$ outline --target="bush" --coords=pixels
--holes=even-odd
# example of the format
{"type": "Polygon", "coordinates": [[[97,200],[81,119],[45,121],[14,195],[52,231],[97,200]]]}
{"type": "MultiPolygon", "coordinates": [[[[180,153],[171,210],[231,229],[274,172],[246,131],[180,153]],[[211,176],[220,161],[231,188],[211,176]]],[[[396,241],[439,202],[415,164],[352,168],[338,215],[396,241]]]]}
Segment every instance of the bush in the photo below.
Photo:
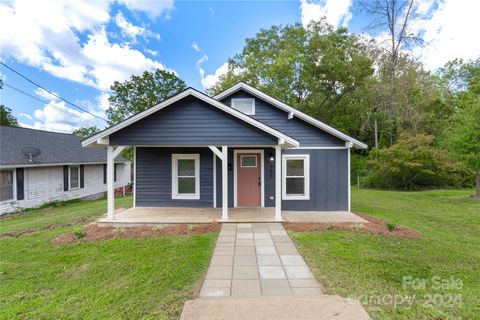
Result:
{"type": "Polygon", "coordinates": [[[386,221],[386,226],[389,231],[392,232],[397,229],[397,225],[395,223],[387,222],[386,221]]]}
{"type": "Polygon", "coordinates": [[[73,234],[75,237],[75,238],[79,239],[85,237],[86,235],[85,231],[81,230],[75,230],[73,233],[73,234]]]}
{"type": "Polygon", "coordinates": [[[387,148],[374,150],[370,154],[368,162],[370,172],[364,184],[370,187],[398,189],[416,189],[424,187],[444,187],[448,186],[457,187],[468,185],[468,170],[459,162],[452,159],[446,150],[435,148],[433,144],[434,136],[421,134],[416,135],[408,134],[402,134],[397,143],[387,148]]]}

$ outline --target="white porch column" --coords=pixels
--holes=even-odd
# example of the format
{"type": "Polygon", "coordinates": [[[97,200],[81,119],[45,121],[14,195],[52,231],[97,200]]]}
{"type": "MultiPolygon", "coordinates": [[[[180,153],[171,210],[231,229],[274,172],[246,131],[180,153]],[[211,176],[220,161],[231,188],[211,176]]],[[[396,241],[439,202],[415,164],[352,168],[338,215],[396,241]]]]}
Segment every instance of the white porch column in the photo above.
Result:
{"type": "Polygon", "coordinates": [[[107,149],[107,220],[115,220],[114,213],[115,208],[114,199],[114,160],[125,148],[125,146],[122,146],[115,148],[112,146],[108,146],[107,149]]]}
{"type": "Polygon", "coordinates": [[[281,146],[276,144],[275,149],[275,219],[276,221],[280,221],[282,220],[281,211],[281,193],[282,195],[281,188],[282,183],[281,178],[282,180],[281,173],[281,146]]]}
{"type": "Polygon", "coordinates": [[[228,221],[228,147],[226,146],[222,146],[222,221],[228,221]]]}

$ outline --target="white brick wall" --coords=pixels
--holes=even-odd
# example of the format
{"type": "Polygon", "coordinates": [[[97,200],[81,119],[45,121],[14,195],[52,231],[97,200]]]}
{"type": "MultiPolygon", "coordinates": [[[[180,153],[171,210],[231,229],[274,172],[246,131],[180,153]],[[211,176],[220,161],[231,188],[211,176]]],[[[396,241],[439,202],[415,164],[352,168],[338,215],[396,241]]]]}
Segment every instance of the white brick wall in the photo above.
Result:
{"type": "MultiPolygon", "coordinates": [[[[42,204],[56,200],[64,200],[80,198],[100,193],[106,191],[107,185],[103,183],[103,165],[85,165],[84,170],[84,188],[75,190],[63,191],[63,166],[47,167],[24,168],[24,188],[25,196],[23,200],[9,200],[0,202],[0,215],[6,213],[18,210],[24,208],[29,208],[36,207],[42,204]]],[[[131,182],[130,175],[131,168],[129,163],[119,163],[117,166],[117,179],[114,185],[117,188],[126,185],[131,182]]],[[[14,187],[14,195],[16,195],[16,191],[14,187]]],[[[14,177],[14,186],[16,185],[14,177]]],[[[15,176],[15,170],[13,175],[15,176]]]]}

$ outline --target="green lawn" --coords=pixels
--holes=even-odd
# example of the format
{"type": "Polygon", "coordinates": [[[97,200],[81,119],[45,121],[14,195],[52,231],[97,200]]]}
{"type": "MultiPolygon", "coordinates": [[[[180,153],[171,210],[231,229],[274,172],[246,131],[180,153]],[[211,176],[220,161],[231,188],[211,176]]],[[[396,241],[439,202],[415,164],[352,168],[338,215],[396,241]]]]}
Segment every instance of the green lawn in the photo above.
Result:
{"type": "MultiPolygon", "coordinates": [[[[64,207],[48,209],[23,216],[0,220],[0,233],[33,229],[38,231],[16,238],[5,237],[0,239],[0,319],[175,319],[179,317],[184,301],[195,296],[207,267],[216,237],[216,233],[193,236],[168,236],[144,239],[122,239],[61,245],[52,244],[51,240],[58,235],[76,229],[93,220],[106,211],[106,201],[82,202],[69,204],[64,207]],[[66,227],[61,225],[74,224],[66,227]]],[[[117,199],[116,207],[129,207],[132,201],[131,197],[117,199]]]]}
{"type": "Polygon", "coordinates": [[[353,190],[352,195],[353,210],[361,212],[421,231],[423,237],[419,240],[410,240],[391,237],[348,232],[333,232],[290,233],[294,240],[327,293],[359,298],[374,319],[479,319],[480,312],[480,201],[469,198],[473,191],[453,191],[401,192],[366,190],[353,190]],[[435,275],[443,279],[459,279],[464,283],[461,289],[453,287],[438,288],[432,279],[435,275]],[[412,287],[409,283],[404,287],[403,277],[411,277],[415,279],[426,279],[425,289],[412,287]],[[408,296],[413,299],[410,308],[406,302],[399,303],[408,296]],[[393,297],[399,302],[395,308],[388,298],[393,297]]]}

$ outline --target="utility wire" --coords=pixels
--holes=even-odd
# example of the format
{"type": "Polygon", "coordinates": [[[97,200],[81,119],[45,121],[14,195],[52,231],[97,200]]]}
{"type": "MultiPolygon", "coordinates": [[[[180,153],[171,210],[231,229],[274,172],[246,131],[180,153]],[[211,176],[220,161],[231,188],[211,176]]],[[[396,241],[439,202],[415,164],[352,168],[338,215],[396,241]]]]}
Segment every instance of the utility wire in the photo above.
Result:
{"type": "Polygon", "coordinates": [[[15,70],[4,63],[0,61],[0,64],[4,66],[10,70],[11,71],[23,78],[34,85],[52,95],[60,99],[78,109],[95,117],[104,121],[108,123],[108,120],[105,119],[90,112],[89,111],[82,108],[71,102],[57,94],[45,88],[39,84],[30,79],[26,76],[15,70]]]}
{"type": "MultiPolygon", "coordinates": [[[[4,81],[3,80],[3,85],[22,94],[40,102],[48,104],[50,102],[43,99],[37,97],[16,87],[9,84],[4,81]]],[[[83,118],[79,115],[74,113],[68,109],[64,109],[54,105],[57,109],[67,113],[77,118],[78,119],[87,123],[90,125],[95,126],[96,124],[90,120],[83,118]]]]}

